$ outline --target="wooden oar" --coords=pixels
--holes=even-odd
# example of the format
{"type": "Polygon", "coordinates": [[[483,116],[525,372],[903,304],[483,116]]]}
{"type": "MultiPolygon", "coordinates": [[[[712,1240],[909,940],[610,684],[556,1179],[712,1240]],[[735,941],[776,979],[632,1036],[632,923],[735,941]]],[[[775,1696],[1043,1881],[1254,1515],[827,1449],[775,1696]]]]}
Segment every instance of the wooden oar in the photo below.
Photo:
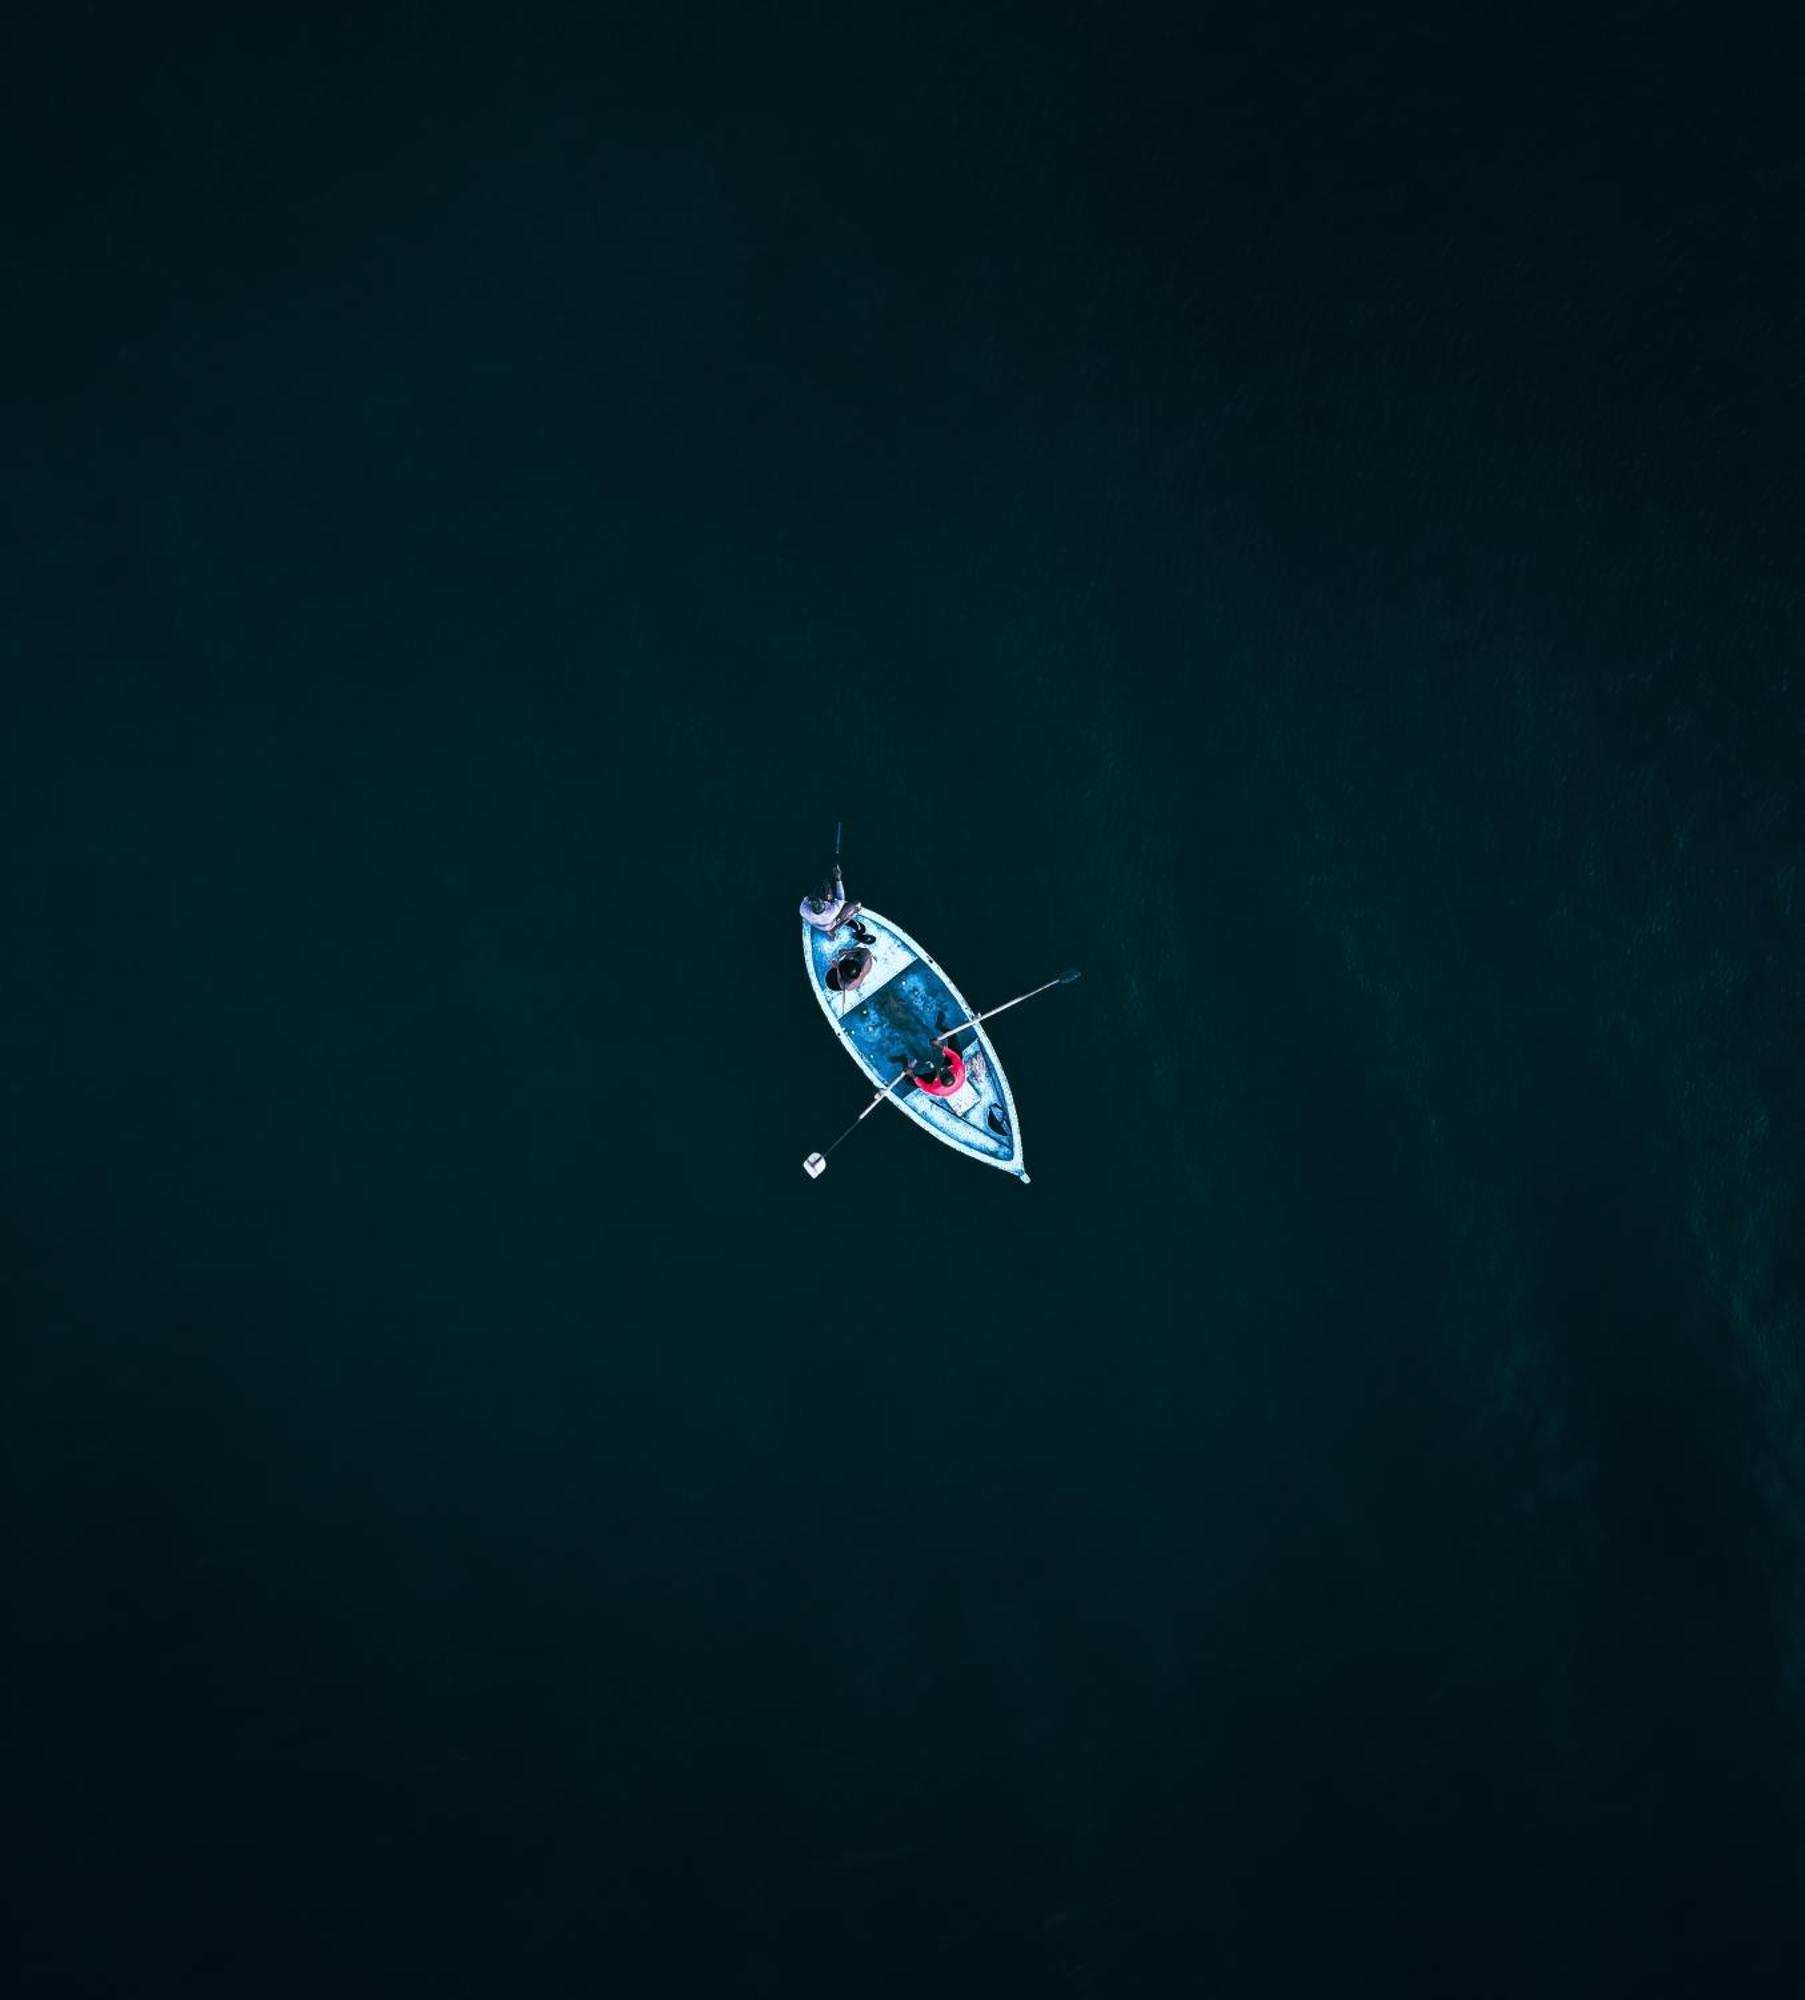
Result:
{"type": "Polygon", "coordinates": [[[1074,983],[1081,977],[1080,971],[1073,967],[1040,986],[1009,1001],[960,1023],[934,1036],[935,1041],[943,1041],[969,1027],[975,1026],[1056,986],[1074,983]]]}
{"type": "Polygon", "coordinates": [[[879,1092],[846,1130],[823,1152],[811,1153],[805,1161],[805,1173],[812,1179],[818,1179],[825,1170],[828,1155],[856,1129],[857,1124],[861,1122],[892,1092],[896,1084],[908,1078],[910,1071],[905,1069],[879,1092]]]}

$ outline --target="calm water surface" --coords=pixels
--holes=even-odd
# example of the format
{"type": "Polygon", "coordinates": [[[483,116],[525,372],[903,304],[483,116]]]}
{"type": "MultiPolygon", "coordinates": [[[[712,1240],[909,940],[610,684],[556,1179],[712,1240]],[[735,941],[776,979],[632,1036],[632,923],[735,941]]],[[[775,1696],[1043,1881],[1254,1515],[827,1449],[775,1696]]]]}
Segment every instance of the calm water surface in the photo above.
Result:
{"type": "Polygon", "coordinates": [[[1214,19],[1161,32],[1074,7],[920,24],[804,13],[274,24],[85,26],[6,86],[36,195],[19,233],[1,591],[11,694],[0,751],[10,1507],[24,1579],[8,1757],[32,1855],[14,1931],[22,1993],[1062,1994],[1773,1992],[1801,1959],[1800,903],[1798,154],[1772,61],[1688,45],[1676,18],[1550,48],[1525,22],[1214,19]],[[866,1101],[800,980],[793,910],[845,819],[848,886],[919,936],[981,1007],[1079,964],[1086,978],[997,1024],[1035,1177],[1026,1191],[875,1115],[812,1186],[799,1169],[866,1101]]]}

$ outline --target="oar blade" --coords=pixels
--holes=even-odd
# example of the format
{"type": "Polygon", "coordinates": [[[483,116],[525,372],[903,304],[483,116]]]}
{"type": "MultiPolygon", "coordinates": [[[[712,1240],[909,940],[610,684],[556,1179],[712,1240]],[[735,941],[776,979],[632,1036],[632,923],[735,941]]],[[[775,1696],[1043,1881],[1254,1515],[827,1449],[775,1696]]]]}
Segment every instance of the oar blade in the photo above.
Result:
{"type": "Polygon", "coordinates": [[[1058,983],[1063,985],[1077,982],[1081,977],[1081,971],[1076,968],[1069,968],[1060,975],[1058,983]]]}
{"type": "Polygon", "coordinates": [[[825,1172],[827,1162],[825,1156],[820,1152],[810,1153],[804,1163],[805,1174],[812,1180],[817,1179],[825,1172]]]}

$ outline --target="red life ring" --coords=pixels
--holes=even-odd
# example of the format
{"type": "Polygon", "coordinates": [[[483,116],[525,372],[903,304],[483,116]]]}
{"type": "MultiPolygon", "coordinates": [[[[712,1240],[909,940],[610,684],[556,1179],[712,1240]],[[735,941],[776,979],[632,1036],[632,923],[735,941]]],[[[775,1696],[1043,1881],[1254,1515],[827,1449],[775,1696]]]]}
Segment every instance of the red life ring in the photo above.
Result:
{"type": "Polygon", "coordinates": [[[916,1079],[916,1087],[927,1095],[943,1098],[954,1094],[965,1082],[966,1068],[963,1058],[956,1049],[948,1048],[953,1070],[953,1077],[951,1083],[926,1082],[916,1079]]]}

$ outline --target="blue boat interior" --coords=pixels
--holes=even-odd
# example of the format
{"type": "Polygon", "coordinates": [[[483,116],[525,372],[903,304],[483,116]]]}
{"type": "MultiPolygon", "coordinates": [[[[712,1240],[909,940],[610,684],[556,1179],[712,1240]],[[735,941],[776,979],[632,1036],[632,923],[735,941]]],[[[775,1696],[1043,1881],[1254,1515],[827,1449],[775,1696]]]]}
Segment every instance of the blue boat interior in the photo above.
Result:
{"type": "MultiPolygon", "coordinates": [[[[962,1011],[938,972],[918,963],[890,980],[867,999],[850,1000],[841,1023],[847,1035],[872,1067],[888,1078],[906,1062],[933,1053],[934,1037],[962,1019],[962,1011]]],[[[976,1030],[964,1029],[950,1039],[962,1057],[977,1043],[976,1030]]],[[[898,1095],[916,1093],[912,1081],[898,1090],[898,1095]]]]}

